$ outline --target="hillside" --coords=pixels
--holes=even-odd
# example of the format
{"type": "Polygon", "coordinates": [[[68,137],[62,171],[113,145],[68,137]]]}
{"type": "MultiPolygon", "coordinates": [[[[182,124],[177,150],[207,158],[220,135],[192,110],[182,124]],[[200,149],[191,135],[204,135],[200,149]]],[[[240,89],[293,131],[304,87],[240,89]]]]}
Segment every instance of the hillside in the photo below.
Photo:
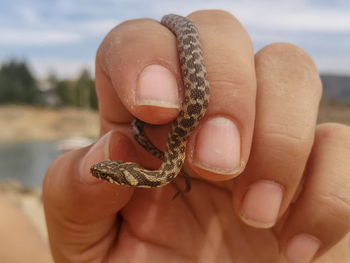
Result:
{"type": "Polygon", "coordinates": [[[325,74],[321,74],[321,78],[323,86],[323,96],[326,98],[334,100],[342,100],[340,101],[349,100],[350,102],[350,76],[348,75],[341,75],[325,74]]]}

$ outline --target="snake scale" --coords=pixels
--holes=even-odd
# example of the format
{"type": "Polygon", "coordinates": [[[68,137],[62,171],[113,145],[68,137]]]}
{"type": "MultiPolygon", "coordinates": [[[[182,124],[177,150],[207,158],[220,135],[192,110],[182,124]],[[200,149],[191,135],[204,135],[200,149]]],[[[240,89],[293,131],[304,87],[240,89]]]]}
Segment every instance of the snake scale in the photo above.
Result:
{"type": "Polygon", "coordinates": [[[98,178],[115,184],[136,187],[143,187],[147,188],[164,186],[173,180],[180,172],[184,173],[182,168],[185,159],[186,143],[191,133],[196,127],[204,115],[208,106],[209,100],[209,84],[207,79],[207,75],[203,60],[198,31],[195,24],[190,19],[177,15],[171,14],[163,17],[160,23],[176,34],[179,57],[182,72],[183,82],[185,92],[182,108],[178,116],[174,121],[168,136],[166,148],[164,153],[155,147],[149,140],[143,130],[145,123],[137,119],[133,121],[131,126],[133,135],[137,142],[149,152],[163,161],[158,170],[148,170],[135,163],[129,162],[116,161],[106,160],[99,163],[95,164],[90,168],[92,175],[98,178]]]}

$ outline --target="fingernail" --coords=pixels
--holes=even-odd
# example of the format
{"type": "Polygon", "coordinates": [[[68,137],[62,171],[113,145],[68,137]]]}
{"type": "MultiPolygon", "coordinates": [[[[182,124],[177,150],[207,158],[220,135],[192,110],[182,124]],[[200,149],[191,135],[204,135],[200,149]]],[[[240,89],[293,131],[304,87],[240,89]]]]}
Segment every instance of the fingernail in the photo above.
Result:
{"type": "Polygon", "coordinates": [[[109,159],[109,143],[112,132],[113,131],[110,131],[100,138],[89,150],[85,156],[82,160],[79,168],[80,170],[81,180],[86,183],[91,184],[98,183],[96,182],[101,182],[100,180],[91,175],[90,171],[90,167],[94,164],[106,159],[109,159]]]}
{"type": "Polygon", "coordinates": [[[299,234],[295,236],[288,242],[287,247],[285,251],[285,256],[289,263],[306,263],[311,262],[312,259],[318,250],[321,244],[320,240],[313,236],[309,234],[299,234]]]}
{"type": "Polygon", "coordinates": [[[139,77],[138,84],[136,90],[136,104],[140,106],[155,106],[167,108],[180,108],[180,102],[177,81],[173,73],[164,67],[159,65],[150,65],[145,68],[141,73],[139,77]]]}
{"type": "Polygon", "coordinates": [[[224,117],[217,117],[206,121],[201,128],[196,139],[196,143],[193,160],[193,164],[202,169],[221,174],[235,174],[240,166],[240,134],[236,125],[230,120],[224,117]]]}
{"type": "Polygon", "coordinates": [[[243,221],[249,225],[259,228],[267,228],[272,227],[275,223],[277,219],[283,197],[283,191],[282,187],[278,184],[272,181],[265,180],[261,180],[256,182],[250,186],[243,200],[241,207],[241,216],[243,221]]]}

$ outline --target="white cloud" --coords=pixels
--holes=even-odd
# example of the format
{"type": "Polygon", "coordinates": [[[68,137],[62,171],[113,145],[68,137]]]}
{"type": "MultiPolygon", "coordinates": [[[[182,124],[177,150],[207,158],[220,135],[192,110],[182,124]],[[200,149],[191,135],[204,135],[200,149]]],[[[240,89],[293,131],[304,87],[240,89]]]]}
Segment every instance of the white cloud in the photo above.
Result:
{"type": "Polygon", "coordinates": [[[344,11],[345,12],[339,11],[335,12],[320,10],[314,10],[294,11],[283,10],[278,12],[274,12],[272,15],[266,16],[249,15],[246,9],[241,11],[246,15],[242,15],[242,21],[248,26],[254,26],[265,29],[272,30],[287,30],[296,31],[325,32],[350,32],[350,12],[344,11]]]}
{"type": "MultiPolygon", "coordinates": [[[[73,79],[77,77],[81,72],[83,68],[87,68],[93,76],[95,71],[94,64],[94,59],[84,61],[80,60],[58,59],[53,58],[51,59],[40,59],[30,60],[30,65],[36,77],[40,79],[46,78],[50,73],[54,72],[58,78],[69,78],[73,79]]],[[[316,64],[319,71],[323,73],[331,73],[346,74],[350,74],[350,57],[342,56],[317,56],[313,58],[316,64]]]]}
{"type": "Polygon", "coordinates": [[[256,1],[232,1],[218,0],[214,2],[182,1],[171,2],[167,1],[158,2],[153,7],[156,14],[160,16],[166,13],[172,12],[186,15],[196,10],[205,9],[221,9],[229,11],[233,14],[246,26],[258,27],[262,29],[275,30],[289,30],[327,32],[350,32],[350,9],[325,9],[320,6],[309,6],[307,1],[256,1]]]}
{"type": "MultiPolygon", "coordinates": [[[[350,29],[350,4],[348,0],[338,0],[331,3],[305,0],[282,1],[278,0],[219,0],[215,1],[207,0],[148,0],[106,0],[98,2],[91,0],[54,0],[48,4],[46,0],[39,0],[32,3],[21,3],[13,9],[17,16],[7,15],[9,22],[0,26],[0,45],[9,44],[15,46],[14,50],[19,49],[20,55],[26,56],[20,48],[24,46],[56,45],[56,57],[60,45],[65,44],[68,48],[76,49],[80,45],[71,45],[87,39],[95,42],[97,38],[102,39],[111,29],[123,20],[138,17],[151,17],[159,19],[166,13],[175,13],[186,15],[199,9],[224,9],[235,15],[247,29],[255,43],[262,46],[275,41],[285,41],[294,43],[308,50],[314,58],[320,70],[325,71],[345,71],[350,68],[350,58],[337,57],[338,54],[349,54],[348,46],[350,29]],[[10,19],[11,17],[24,18],[15,21],[10,19]],[[327,37],[334,33],[335,38],[327,37]]],[[[56,70],[60,76],[70,77],[78,74],[82,67],[87,66],[93,71],[93,59],[86,61],[91,54],[86,54],[81,51],[78,55],[84,59],[73,60],[68,57],[58,60],[54,58],[41,59],[32,54],[30,58],[38,75],[42,76],[48,72],[56,70]]],[[[5,12],[0,9],[0,15],[5,12]]]]}
{"type": "Polygon", "coordinates": [[[2,36],[0,39],[0,44],[5,45],[9,45],[9,44],[25,46],[26,45],[51,45],[71,43],[75,43],[81,40],[82,36],[79,34],[65,31],[45,30],[38,30],[40,29],[32,30],[20,29],[4,28],[0,28],[0,35],[2,36]]]}
{"type": "Polygon", "coordinates": [[[121,21],[120,21],[116,19],[103,19],[99,20],[95,20],[80,22],[78,22],[73,25],[69,25],[69,30],[73,32],[78,32],[85,37],[88,36],[103,36],[107,34],[111,29],[118,25],[121,21]]]}
{"type": "Polygon", "coordinates": [[[40,19],[39,20],[39,16],[36,11],[32,6],[28,6],[20,5],[18,8],[18,12],[21,17],[23,18],[26,23],[34,24],[35,23],[39,23],[40,19]]]}

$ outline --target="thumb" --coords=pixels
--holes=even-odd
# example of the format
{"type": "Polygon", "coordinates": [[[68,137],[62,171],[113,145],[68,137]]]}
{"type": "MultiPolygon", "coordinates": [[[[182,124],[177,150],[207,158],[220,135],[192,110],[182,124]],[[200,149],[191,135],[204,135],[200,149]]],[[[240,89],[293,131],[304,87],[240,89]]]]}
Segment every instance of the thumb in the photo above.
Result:
{"type": "Polygon", "coordinates": [[[43,185],[43,200],[51,248],[55,259],[59,259],[65,262],[71,260],[74,255],[79,257],[79,263],[82,259],[81,251],[97,249],[94,254],[87,253],[85,254],[97,256],[109,248],[110,244],[114,239],[116,232],[114,229],[117,213],[130,199],[133,192],[132,188],[123,187],[98,180],[90,174],[90,166],[95,163],[107,158],[129,161],[135,161],[133,146],[129,139],[124,135],[116,131],[111,131],[103,136],[92,146],[69,152],[61,156],[50,166],[45,177],[43,185]]]}

